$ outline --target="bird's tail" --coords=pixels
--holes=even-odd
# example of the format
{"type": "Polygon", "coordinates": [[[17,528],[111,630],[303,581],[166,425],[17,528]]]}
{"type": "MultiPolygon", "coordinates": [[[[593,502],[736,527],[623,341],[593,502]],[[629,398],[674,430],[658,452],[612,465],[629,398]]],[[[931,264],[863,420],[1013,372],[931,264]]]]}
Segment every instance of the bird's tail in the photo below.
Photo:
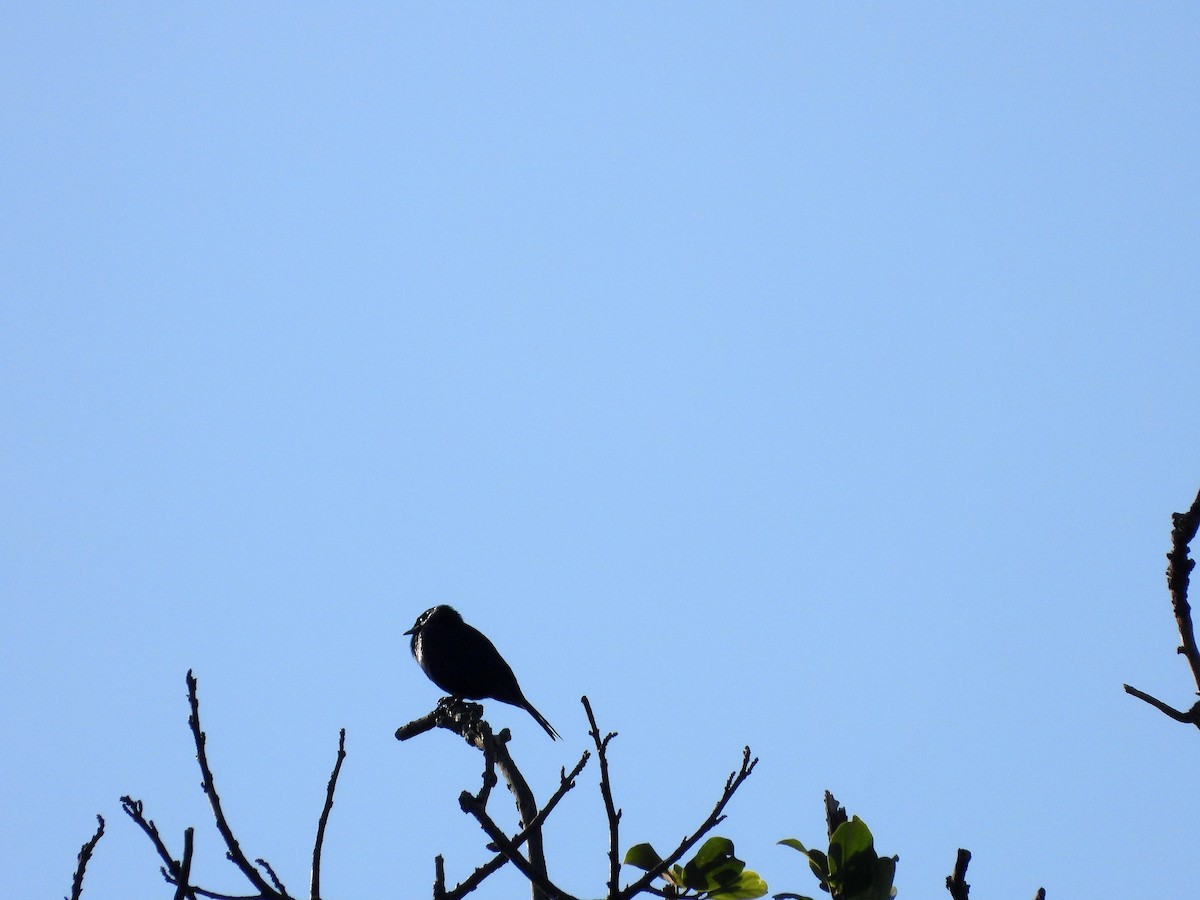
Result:
{"type": "Polygon", "coordinates": [[[548,734],[553,739],[560,739],[560,736],[545,718],[526,698],[524,701],[524,707],[535,719],[548,734]]]}

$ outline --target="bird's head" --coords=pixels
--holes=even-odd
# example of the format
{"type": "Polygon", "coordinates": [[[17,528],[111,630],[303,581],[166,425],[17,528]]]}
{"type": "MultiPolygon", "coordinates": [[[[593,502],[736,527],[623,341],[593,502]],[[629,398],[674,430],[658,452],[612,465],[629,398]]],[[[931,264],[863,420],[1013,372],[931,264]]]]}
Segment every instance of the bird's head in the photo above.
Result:
{"type": "Polygon", "coordinates": [[[403,633],[407,635],[417,635],[426,627],[432,623],[441,624],[452,621],[462,622],[460,614],[449,605],[438,605],[427,610],[419,616],[412,628],[403,633]]]}

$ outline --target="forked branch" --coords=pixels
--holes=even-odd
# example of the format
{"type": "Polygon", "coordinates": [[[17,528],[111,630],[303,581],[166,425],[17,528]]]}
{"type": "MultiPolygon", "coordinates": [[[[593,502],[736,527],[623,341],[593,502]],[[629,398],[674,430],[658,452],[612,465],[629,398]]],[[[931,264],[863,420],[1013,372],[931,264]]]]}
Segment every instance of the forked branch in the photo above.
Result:
{"type": "MultiPolygon", "coordinates": [[[[227,847],[227,858],[234,863],[257,892],[247,896],[237,896],[209,890],[190,883],[194,833],[192,828],[185,829],[183,857],[177,861],[167,847],[153,821],[145,817],[143,803],[128,796],[121,797],[122,809],[146,834],[163,863],[162,873],[167,882],[176,887],[175,900],[196,900],[201,897],[213,900],[293,900],[277,873],[265,859],[256,858],[253,865],[243,852],[224,814],[206,751],[206,736],[200,725],[197,681],[190,669],[187,674],[188,697],[190,714],[188,721],[196,749],[196,757],[202,774],[202,788],[209,800],[216,826],[227,847]]],[[[338,754],[327,787],[324,805],[318,823],[312,858],[311,900],[319,900],[321,857],[327,823],[333,804],[335,788],[345,754],[345,729],[339,735],[338,754]]]]}
{"type": "MultiPolygon", "coordinates": [[[[513,848],[520,848],[533,830],[540,830],[544,821],[568,790],[575,786],[575,780],[585,766],[590,756],[586,750],[570,774],[563,769],[560,773],[560,784],[554,795],[544,804],[532,822],[527,825],[509,841],[513,848]]],[[[480,866],[466,879],[449,892],[444,890],[444,872],[441,873],[442,896],[448,900],[459,900],[477,887],[485,879],[509,861],[503,852],[498,852],[490,861],[480,866]]]]}
{"type": "Polygon", "coordinates": [[[197,759],[202,775],[202,789],[208,798],[217,828],[226,844],[228,857],[262,896],[290,899],[288,894],[267,882],[243,852],[224,814],[206,753],[206,736],[200,727],[197,681],[190,669],[186,676],[190,714],[188,721],[197,751],[197,759]]]}
{"type": "MultiPolygon", "coordinates": [[[[548,877],[540,852],[542,823],[563,795],[571,789],[590,756],[586,751],[569,775],[563,769],[558,790],[542,810],[538,811],[527,785],[507,749],[508,731],[493,734],[479,705],[445,697],[433,711],[397,729],[395,738],[404,742],[437,727],[453,731],[485,755],[484,787],[478,794],[460,793],[460,807],[476,819],[498,853],[494,859],[483,865],[451,891],[445,888],[444,862],[440,856],[435,858],[434,900],[459,900],[506,862],[511,862],[531,883],[534,899],[575,900],[548,877]],[[486,810],[490,781],[495,778],[493,768],[502,772],[516,800],[523,827],[513,838],[506,835],[486,810]],[[527,858],[519,849],[526,840],[531,848],[527,858]]],[[[614,802],[607,756],[608,747],[616,733],[602,735],[587,696],[580,699],[585,709],[600,768],[600,787],[609,827],[609,869],[608,900],[628,900],[642,893],[664,894],[652,884],[725,818],[722,811],[759,761],[751,756],[749,747],[744,748],[741,764],[726,780],[722,794],[710,814],[692,834],[684,838],[670,855],[623,890],[619,886],[619,822],[622,814],[614,802]]]]}
{"type": "Polygon", "coordinates": [[[452,890],[445,890],[444,863],[435,860],[434,897],[457,900],[477,887],[482,881],[507,862],[512,862],[531,883],[534,900],[543,897],[553,900],[571,900],[570,895],[556,886],[548,877],[542,842],[542,823],[561,797],[574,786],[574,779],[586,764],[589,754],[585,753],[570,775],[563,774],[558,791],[544,809],[539,810],[533,793],[508,750],[509,732],[505,729],[496,735],[482,716],[482,706],[453,698],[443,698],[433,711],[398,728],[395,735],[398,741],[407,741],[436,727],[452,731],[484,755],[484,770],[481,787],[477,795],[464,791],[460,796],[460,807],[477,820],[498,855],[476,869],[472,874],[452,890]],[[498,771],[503,776],[516,804],[521,828],[515,837],[508,837],[487,813],[486,806],[498,771]],[[519,851],[522,843],[528,844],[528,856],[519,851]]]}

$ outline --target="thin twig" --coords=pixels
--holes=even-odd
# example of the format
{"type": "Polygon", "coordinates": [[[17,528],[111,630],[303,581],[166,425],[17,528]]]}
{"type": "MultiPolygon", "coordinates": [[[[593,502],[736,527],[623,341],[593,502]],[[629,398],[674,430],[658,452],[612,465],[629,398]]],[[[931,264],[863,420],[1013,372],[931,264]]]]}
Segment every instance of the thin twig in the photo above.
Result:
{"type": "Polygon", "coordinates": [[[324,806],[319,819],[313,853],[310,896],[312,900],[320,900],[320,881],[321,857],[326,826],[333,804],[335,788],[342,764],[345,757],[345,738],[346,732],[343,727],[339,733],[339,743],[335,764],[328,782],[324,806]]]}
{"type": "MultiPolygon", "coordinates": [[[[123,811],[147,834],[159,856],[166,863],[160,869],[166,882],[177,887],[186,880],[181,877],[181,864],[175,861],[166,847],[153,821],[145,819],[143,803],[139,800],[134,800],[128,796],[122,796],[120,800],[123,811]]],[[[205,897],[211,900],[262,900],[262,894],[244,895],[232,895],[213,891],[187,884],[186,889],[188,897],[205,897]]]]}
{"type": "Polygon", "coordinates": [[[86,868],[97,845],[105,830],[105,822],[102,816],[97,815],[98,826],[92,837],[82,845],[77,857],[77,865],[73,879],[70,900],[80,900],[86,868]]]}
{"type": "Polygon", "coordinates": [[[738,771],[728,777],[721,797],[708,817],[692,835],[683,839],[675,851],[636,881],[620,891],[614,900],[628,900],[645,890],[672,865],[678,862],[686,852],[706,834],[724,819],[722,811],[737,790],[758,764],[758,758],[751,759],[749,746],[743,750],[743,759],[738,771]]]}
{"type": "MultiPolygon", "coordinates": [[[[575,781],[591,756],[586,750],[577,764],[569,775],[563,769],[560,774],[560,786],[543,806],[533,820],[511,839],[510,843],[515,848],[522,846],[530,833],[540,829],[548,816],[564,795],[575,786],[575,781]]],[[[475,889],[484,880],[509,861],[503,853],[497,853],[491,860],[477,868],[469,877],[459,884],[447,894],[442,883],[443,896],[451,900],[459,900],[475,889]]]]}
{"type": "MultiPolygon", "coordinates": [[[[211,898],[211,900],[263,900],[263,896],[258,894],[250,895],[231,895],[209,890],[195,886],[188,886],[188,896],[211,898]]],[[[169,883],[174,884],[174,880],[168,879],[169,883]]]]}
{"type": "Polygon", "coordinates": [[[502,854],[545,896],[555,900],[577,900],[552,883],[545,873],[544,869],[540,871],[531,861],[525,858],[490,817],[474,795],[464,790],[460,796],[459,801],[463,811],[474,816],[488,836],[502,854]]]}
{"type": "Polygon", "coordinates": [[[284,897],[288,896],[286,889],[281,880],[268,861],[262,858],[257,858],[253,861],[266,872],[270,878],[278,895],[284,897]]]}
{"type": "Polygon", "coordinates": [[[169,872],[168,879],[174,885],[178,880],[178,865],[166,847],[153,821],[145,818],[143,812],[144,808],[142,801],[133,799],[127,795],[120,798],[123,811],[146,833],[169,872]]]}
{"type": "Polygon", "coordinates": [[[194,831],[193,827],[187,827],[184,833],[184,849],[176,883],[176,889],[174,900],[186,900],[190,896],[195,897],[189,889],[190,873],[193,859],[194,831]]]}
{"type": "Polygon", "coordinates": [[[205,751],[206,737],[200,726],[197,691],[197,681],[190,669],[187,674],[188,696],[191,713],[188,720],[197,752],[197,758],[202,774],[202,788],[209,799],[217,828],[225,842],[228,850],[228,858],[239,868],[250,883],[265,897],[279,896],[288,897],[284,890],[276,891],[258,872],[243,853],[224,815],[205,751]]]}
{"type": "Polygon", "coordinates": [[[953,874],[946,877],[946,887],[953,900],[968,900],[970,886],[965,880],[967,868],[971,858],[971,854],[968,850],[960,848],[957,853],[956,863],[953,874]]]}
{"type": "Polygon", "coordinates": [[[1124,690],[1131,695],[1153,706],[1170,717],[1182,723],[1194,724],[1200,729],[1200,700],[1187,711],[1181,711],[1158,699],[1125,683],[1124,690]]]}
{"type": "Polygon", "coordinates": [[[570,773],[566,773],[565,768],[560,770],[560,785],[530,823],[523,828],[512,840],[513,845],[518,847],[522,845],[532,833],[538,831],[543,823],[565,794],[575,786],[575,780],[581,772],[590,758],[590,753],[585,750],[580,759],[570,773]]]}
{"type": "Polygon", "coordinates": [[[590,728],[589,733],[594,742],[597,754],[600,778],[600,790],[603,800],[607,817],[609,836],[609,864],[608,897],[615,898],[619,891],[619,876],[621,861],[619,850],[619,823],[623,811],[616,809],[613,798],[606,749],[611,740],[616,737],[616,732],[611,732],[602,738],[588,698],[585,694],[581,700],[586,712],[590,728]]]}

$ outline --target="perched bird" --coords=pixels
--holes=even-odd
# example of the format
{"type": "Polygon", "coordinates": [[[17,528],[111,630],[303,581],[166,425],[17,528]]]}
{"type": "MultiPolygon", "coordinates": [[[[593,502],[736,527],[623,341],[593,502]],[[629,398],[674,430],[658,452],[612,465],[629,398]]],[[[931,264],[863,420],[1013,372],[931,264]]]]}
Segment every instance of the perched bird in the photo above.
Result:
{"type": "Polygon", "coordinates": [[[404,635],[411,635],[411,652],[427,676],[436,686],[456,698],[477,700],[492,698],[527,710],[553,739],[560,738],[556,731],[525,697],[511,669],[487,637],[464,621],[457,611],[446,605],[438,605],[424,612],[404,635]]]}

